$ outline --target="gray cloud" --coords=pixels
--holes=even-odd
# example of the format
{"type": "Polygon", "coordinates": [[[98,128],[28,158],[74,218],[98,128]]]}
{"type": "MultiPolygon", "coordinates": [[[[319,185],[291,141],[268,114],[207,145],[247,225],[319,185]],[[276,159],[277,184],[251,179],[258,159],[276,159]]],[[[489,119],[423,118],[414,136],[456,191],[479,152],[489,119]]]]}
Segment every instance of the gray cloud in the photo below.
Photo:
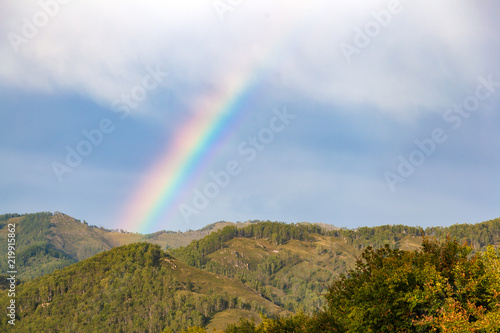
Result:
{"type": "MultiPolygon", "coordinates": [[[[374,19],[372,11],[379,12],[387,8],[389,1],[360,1],[340,4],[323,1],[318,3],[253,1],[242,2],[220,20],[210,1],[183,1],[146,2],[109,0],[104,3],[96,1],[72,2],[61,6],[59,11],[28,43],[19,45],[20,52],[15,55],[6,37],[0,46],[0,79],[3,84],[47,91],[64,91],[75,92],[107,104],[141,80],[147,65],[168,65],[182,83],[196,85],[205,84],[219,89],[232,82],[228,78],[242,79],[260,65],[282,73],[287,77],[286,86],[311,98],[338,104],[365,104],[400,117],[446,106],[456,96],[459,85],[466,85],[493,65],[488,62],[484,41],[493,27],[486,27],[482,21],[480,5],[462,1],[401,1],[399,14],[393,15],[389,25],[382,28],[378,36],[371,39],[370,44],[352,57],[352,62],[348,65],[339,47],[341,43],[353,43],[356,28],[364,29],[374,19]]],[[[38,2],[6,4],[9,19],[1,22],[3,32],[21,33],[24,17],[29,20],[41,10],[38,2]]]]}

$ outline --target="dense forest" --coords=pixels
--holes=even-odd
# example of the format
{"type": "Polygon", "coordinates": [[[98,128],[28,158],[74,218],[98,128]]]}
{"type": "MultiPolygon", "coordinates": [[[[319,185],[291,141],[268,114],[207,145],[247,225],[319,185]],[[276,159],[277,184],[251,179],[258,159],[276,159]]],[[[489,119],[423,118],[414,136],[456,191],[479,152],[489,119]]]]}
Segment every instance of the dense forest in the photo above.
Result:
{"type": "MultiPolygon", "coordinates": [[[[215,223],[196,231],[181,232],[161,231],[146,235],[142,235],[125,231],[116,232],[103,228],[98,228],[60,213],[42,212],[43,213],[23,214],[12,213],[0,215],[0,239],[6,239],[8,222],[16,222],[16,228],[18,265],[21,280],[29,280],[46,274],[117,246],[144,241],[160,245],[165,249],[177,249],[181,245],[197,240],[187,250],[175,253],[192,266],[200,268],[208,264],[207,256],[223,247],[224,242],[237,237],[243,237],[255,239],[266,239],[275,244],[282,245],[291,240],[311,241],[311,235],[321,235],[341,240],[352,247],[342,249],[355,256],[368,246],[379,247],[387,243],[399,248],[404,247],[404,242],[415,243],[409,238],[414,237],[418,238],[423,234],[436,236],[440,240],[448,234],[460,241],[468,241],[475,249],[482,250],[489,244],[498,244],[500,240],[500,219],[474,224],[459,224],[448,227],[431,227],[426,229],[401,225],[390,225],[352,229],[340,228],[327,231],[321,226],[307,223],[291,224],[273,222],[249,221],[239,224],[224,222],[215,223]],[[218,231],[225,225],[230,225],[224,232],[206,239],[202,237],[218,231]]],[[[344,271],[353,262],[344,258],[339,258],[339,262],[334,264],[344,267],[339,271],[344,271]]],[[[0,269],[6,272],[6,261],[0,261],[0,269]]],[[[7,251],[5,247],[0,247],[0,255],[5,255],[7,251]]]]}

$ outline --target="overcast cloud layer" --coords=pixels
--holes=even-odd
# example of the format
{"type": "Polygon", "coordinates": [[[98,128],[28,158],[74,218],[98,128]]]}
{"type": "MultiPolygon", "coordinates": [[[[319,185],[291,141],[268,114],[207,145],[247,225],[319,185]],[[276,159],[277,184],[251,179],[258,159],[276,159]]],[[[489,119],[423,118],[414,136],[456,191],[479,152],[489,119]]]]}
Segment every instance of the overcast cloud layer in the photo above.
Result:
{"type": "MultiPolygon", "coordinates": [[[[244,111],[245,121],[233,133],[192,187],[202,188],[210,180],[208,172],[222,170],[230,159],[242,162],[243,172],[199,213],[186,220],[180,213],[149,231],[194,229],[219,220],[269,219],[274,220],[323,222],[346,227],[400,223],[427,226],[479,221],[499,217],[499,127],[500,83],[498,3],[494,1],[341,1],[196,1],[68,1],[44,0],[0,3],[0,114],[3,126],[0,135],[0,213],[59,210],[90,223],[112,228],[120,226],[120,214],[157,158],[178,134],[175,130],[201,110],[192,110],[199,101],[254,72],[256,88],[244,111]],[[112,119],[114,130],[61,182],[54,173],[53,161],[64,162],[67,146],[74,147],[83,138],[82,131],[98,127],[103,117],[112,119]],[[249,163],[238,151],[238,145],[267,126],[274,109],[285,108],[298,117],[249,163]],[[126,119],[120,119],[112,105],[141,82],[154,69],[168,73],[157,88],[151,90],[126,119]],[[477,95],[478,88],[483,97],[472,112],[446,114],[449,109],[477,95]],[[416,144],[432,137],[435,129],[441,139],[430,152],[416,144]],[[407,177],[400,157],[407,161],[423,156],[407,177]]],[[[189,190],[180,200],[191,205],[192,194],[189,190]]]]}

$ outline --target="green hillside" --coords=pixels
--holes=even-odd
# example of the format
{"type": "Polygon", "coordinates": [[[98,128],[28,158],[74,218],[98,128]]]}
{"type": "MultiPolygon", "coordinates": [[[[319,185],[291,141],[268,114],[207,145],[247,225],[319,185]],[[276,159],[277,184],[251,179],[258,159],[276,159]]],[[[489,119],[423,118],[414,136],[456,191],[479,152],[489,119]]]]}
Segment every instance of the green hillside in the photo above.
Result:
{"type": "MultiPolygon", "coordinates": [[[[43,276],[19,286],[22,308],[18,315],[23,328],[48,325],[58,331],[86,330],[91,331],[94,324],[105,322],[116,329],[161,331],[168,325],[176,331],[195,325],[221,330],[241,317],[261,322],[259,311],[272,317],[278,314],[299,313],[311,314],[328,305],[326,296],[332,284],[357,265],[362,254],[369,248],[381,248],[387,243],[390,249],[413,251],[420,249],[424,233],[442,240],[449,236],[460,244],[466,241],[473,246],[471,251],[485,251],[487,245],[500,245],[500,219],[474,224],[463,224],[446,227],[419,228],[400,225],[343,229],[308,223],[291,224],[272,222],[233,223],[227,222],[213,224],[199,230],[184,233],[163,231],[148,235],[113,231],[88,225],[63,214],[39,213],[26,215],[8,214],[0,216],[0,236],[6,240],[8,223],[16,223],[18,278],[24,281],[43,276]],[[158,320],[149,321],[137,306],[149,302],[168,308],[169,313],[163,313],[154,305],[149,306],[158,320]],[[73,316],[79,326],[64,326],[56,319],[65,316],[73,316]],[[146,264],[143,257],[149,250],[156,258],[146,264]],[[142,291],[155,294],[154,302],[144,297],[142,291]],[[152,277],[159,277],[167,285],[158,286],[152,277]],[[76,308],[77,314],[68,310],[54,310],[62,308],[76,308]],[[113,321],[113,312],[121,318],[119,322],[113,321]],[[146,282],[141,288],[138,276],[146,282]],[[106,296],[97,300],[97,293],[106,296]],[[154,325],[146,328],[145,321],[154,325]],[[96,304],[101,304],[97,314],[96,304]],[[132,291],[138,295],[131,298],[132,291]],[[138,242],[145,243],[122,246],[138,242]]],[[[5,276],[0,276],[0,291],[7,286],[5,276]]],[[[7,271],[4,260],[2,266],[3,272],[7,271]]],[[[5,255],[6,248],[0,248],[5,255]]]]}
{"type": "MultiPolygon", "coordinates": [[[[262,222],[241,228],[230,226],[179,249],[169,250],[172,255],[193,266],[240,281],[261,294],[267,299],[292,312],[312,312],[323,307],[326,303],[323,295],[334,280],[354,266],[362,251],[370,246],[377,248],[387,244],[392,248],[407,250],[416,250],[421,246],[423,229],[404,226],[385,226],[370,228],[325,230],[319,226],[310,224],[291,224],[262,222]]],[[[475,246],[476,250],[484,250],[488,244],[498,245],[500,238],[500,219],[473,225],[458,225],[447,228],[427,228],[425,234],[434,236],[438,239],[444,239],[448,234],[460,242],[466,241],[475,246]]]]}
{"type": "MultiPolygon", "coordinates": [[[[159,245],[163,249],[177,249],[227,227],[237,230],[242,230],[264,222],[254,221],[243,223],[220,222],[209,225],[199,230],[183,232],[161,231],[145,235],[122,231],[99,228],[60,213],[43,212],[31,214],[8,214],[0,215],[0,241],[6,241],[8,231],[6,227],[10,222],[16,225],[18,279],[27,280],[44,275],[117,246],[140,242],[146,242],[159,245]]],[[[320,224],[300,223],[309,234],[314,235],[313,245],[309,239],[309,249],[317,246],[319,251],[335,251],[336,256],[322,256],[321,261],[335,265],[335,273],[344,272],[346,268],[352,266],[354,258],[367,246],[380,247],[387,243],[402,249],[416,249],[420,244],[421,229],[402,225],[371,227],[364,227],[356,229],[339,229],[330,225],[320,224]],[[327,238],[321,240],[315,238],[320,235],[327,238]]],[[[467,241],[479,249],[484,249],[487,244],[498,244],[500,240],[500,219],[476,224],[463,224],[446,227],[425,228],[425,234],[442,238],[449,234],[461,241],[467,241]]],[[[201,269],[209,258],[202,254],[195,254],[196,259],[186,257],[182,252],[177,252],[188,263],[201,269]],[[193,260],[200,260],[205,262],[194,263],[193,260]]],[[[262,237],[281,246],[280,239],[288,239],[284,228],[284,234],[272,232],[262,237]]],[[[213,265],[231,266],[231,264],[220,264],[214,255],[211,265],[211,271],[215,269],[213,265]]],[[[0,261],[0,269],[7,272],[6,261],[0,261]]],[[[0,255],[6,257],[7,247],[0,247],[0,255]]],[[[248,233],[239,236],[248,237],[248,233]]]]}
{"type": "MultiPolygon", "coordinates": [[[[487,332],[491,333],[500,332],[500,251],[491,246],[485,251],[472,252],[472,247],[447,238],[443,243],[433,239],[425,238],[420,249],[410,251],[391,249],[389,245],[378,249],[366,248],[354,268],[334,281],[325,296],[327,304],[324,308],[311,314],[300,314],[274,319],[265,318],[259,326],[247,319],[242,319],[239,324],[227,326],[226,333],[300,333],[323,332],[339,333],[350,332],[379,332],[383,333],[402,332],[441,332],[446,333],[487,332]]],[[[204,333],[205,329],[197,328],[193,332],[204,333]]]]}
{"type": "MultiPolygon", "coordinates": [[[[261,294],[267,299],[292,312],[304,311],[311,312],[322,307],[325,303],[323,295],[333,280],[352,267],[365,244],[374,240],[354,239],[353,234],[346,231],[335,230],[327,231],[318,226],[310,224],[291,224],[263,222],[240,228],[229,226],[200,240],[194,241],[189,246],[168,251],[171,255],[195,267],[240,281],[261,294]]],[[[383,242],[389,243],[393,246],[408,249],[419,248],[421,237],[399,233],[394,235],[391,229],[391,234],[384,237],[383,242]]]]}
{"type": "MultiPolygon", "coordinates": [[[[56,270],[118,246],[144,241],[158,245],[163,249],[187,245],[192,241],[203,237],[228,225],[235,225],[234,223],[226,222],[214,223],[200,230],[183,232],[162,231],[146,235],[135,233],[114,231],[89,225],[64,214],[44,212],[31,214],[8,214],[0,215],[0,240],[6,244],[8,231],[7,224],[16,224],[16,237],[17,247],[16,252],[18,279],[27,280],[50,273],[56,270]]],[[[0,268],[3,272],[7,271],[7,261],[0,261],[0,268]]],[[[7,247],[0,247],[0,256],[7,257],[7,247]]]]}
{"type": "MultiPolygon", "coordinates": [[[[8,224],[15,224],[16,258],[16,267],[19,272],[18,278],[25,280],[50,273],[57,269],[67,266],[78,261],[79,259],[56,247],[47,236],[51,226],[50,220],[52,213],[39,213],[21,216],[17,214],[9,214],[0,216],[0,235],[3,242],[7,245],[8,224]]],[[[3,272],[9,271],[6,260],[0,260],[0,266],[3,272]]],[[[7,246],[0,247],[0,255],[5,258],[7,255],[7,246]]]]}
{"type": "MultiPolygon", "coordinates": [[[[20,285],[16,293],[17,314],[18,318],[14,328],[6,323],[7,319],[3,315],[0,331],[39,332],[160,332],[169,326],[175,333],[190,326],[208,324],[215,315],[229,309],[249,312],[256,316],[260,313],[271,315],[284,315],[288,313],[239,282],[191,267],[173,258],[161,250],[159,246],[146,243],[135,243],[110,250],[53,273],[20,285]]],[[[7,304],[8,300],[6,292],[1,292],[0,304],[7,304]]]]}

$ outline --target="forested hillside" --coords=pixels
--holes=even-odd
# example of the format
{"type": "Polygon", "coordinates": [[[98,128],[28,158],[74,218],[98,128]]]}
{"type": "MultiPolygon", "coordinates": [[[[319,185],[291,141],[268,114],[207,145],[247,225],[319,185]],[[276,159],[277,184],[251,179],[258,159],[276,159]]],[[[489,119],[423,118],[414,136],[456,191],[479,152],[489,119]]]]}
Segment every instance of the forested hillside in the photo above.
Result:
{"type": "MultiPolygon", "coordinates": [[[[78,260],[64,251],[55,247],[47,237],[50,228],[52,213],[38,213],[29,215],[9,214],[0,216],[0,233],[5,244],[7,244],[7,234],[8,230],[7,225],[10,223],[16,225],[16,266],[19,272],[18,277],[23,280],[47,274],[76,262],[78,260]]],[[[0,266],[3,272],[7,272],[7,260],[0,260],[0,266]]],[[[0,248],[0,255],[5,258],[7,257],[7,245],[0,248]]]]}
{"type": "MultiPolygon", "coordinates": [[[[115,247],[132,243],[144,241],[159,245],[164,249],[188,244],[193,240],[201,238],[232,223],[226,222],[215,223],[200,230],[183,232],[161,231],[146,235],[117,230],[110,230],[90,225],[85,221],[81,221],[61,213],[42,212],[31,214],[8,214],[0,215],[0,241],[7,241],[7,224],[16,224],[16,234],[17,250],[16,254],[17,266],[19,272],[18,279],[27,280],[50,273],[56,270],[115,247]]],[[[3,272],[7,271],[7,261],[0,261],[0,268],[3,272]]],[[[7,253],[7,247],[0,247],[0,255],[5,257],[7,253]]]]}
{"type": "MultiPolygon", "coordinates": [[[[488,245],[498,245],[500,238],[500,219],[474,224],[464,224],[447,227],[420,228],[401,225],[342,229],[307,223],[292,224],[254,221],[245,224],[217,223],[195,232],[179,233],[163,231],[148,235],[112,231],[88,225],[63,214],[39,213],[26,215],[10,214],[0,216],[0,235],[6,239],[8,223],[16,223],[18,277],[24,282],[19,287],[19,328],[36,330],[46,325],[57,331],[92,331],[104,322],[104,326],[119,330],[150,331],[157,332],[169,328],[177,333],[191,325],[221,330],[236,322],[241,317],[261,322],[260,312],[272,319],[264,319],[264,325],[274,325],[281,322],[271,320],[278,314],[304,313],[282,321],[288,324],[294,321],[310,322],[325,307],[331,307],[332,284],[342,281],[347,284],[359,269],[368,267],[358,260],[363,256],[366,263],[377,258],[377,265],[390,256],[413,258],[423,251],[437,251],[438,246],[421,248],[424,234],[443,241],[448,236],[459,245],[468,242],[470,255],[486,251],[488,245]],[[189,245],[174,248],[165,241],[177,235],[186,244],[189,237],[195,238],[189,245]],[[75,319],[75,325],[59,320],[68,316],[75,319]],[[118,246],[139,240],[147,243],[118,246]],[[147,311],[142,308],[149,303],[147,311]],[[45,275],[32,281],[28,280],[45,275]]],[[[0,289],[6,289],[5,276],[0,277],[0,289]]],[[[256,325],[245,322],[242,327],[258,330],[256,325]]],[[[2,303],[7,300],[4,290],[0,297],[2,303]]]]}
{"type": "MultiPolygon", "coordinates": [[[[420,250],[404,251],[387,246],[379,249],[366,248],[355,267],[334,281],[325,296],[327,307],[312,314],[301,314],[275,319],[264,318],[264,322],[258,325],[244,319],[237,325],[230,325],[225,333],[263,333],[354,332],[447,332],[451,333],[464,332],[500,332],[500,252],[491,246],[484,252],[472,254],[472,247],[450,239],[440,242],[425,238],[420,250]]],[[[205,329],[197,329],[192,332],[205,333],[205,329]]]]}
{"type": "Polygon", "coordinates": [[[418,228],[399,225],[370,228],[326,230],[316,225],[308,224],[291,224],[264,222],[250,225],[243,228],[227,227],[202,239],[193,242],[188,246],[170,250],[172,255],[193,266],[240,281],[260,293],[268,299],[292,312],[312,312],[323,307],[326,303],[323,296],[333,280],[353,267],[364,249],[370,246],[376,248],[389,244],[391,248],[397,248],[405,250],[414,250],[420,247],[424,233],[443,239],[449,234],[460,242],[466,241],[477,245],[476,250],[484,250],[486,245],[498,243],[500,232],[500,220],[494,220],[475,225],[464,225],[447,228],[429,228],[425,230],[418,228]]]}
{"type": "MultiPolygon", "coordinates": [[[[20,285],[16,293],[17,319],[15,327],[7,324],[7,317],[2,315],[0,331],[39,332],[160,332],[167,327],[176,332],[193,325],[207,325],[214,315],[230,309],[236,310],[239,315],[264,313],[271,316],[288,314],[252,290],[235,281],[191,267],[173,258],[161,250],[159,246],[146,243],[137,243],[110,250],[48,275],[20,285]]],[[[8,304],[7,293],[0,294],[0,304],[8,304]]]]}
{"type": "MultiPolygon", "coordinates": [[[[206,256],[214,249],[225,241],[238,237],[258,239],[265,239],[278,246],[284,245],[289,240],[306,240],[310,243],[312,239],[307,235],[320,235],[327,238],[316,245],[328,248],[329,244],[341,243],[345,244],[336,266],[336,271],[342,272],[353,263],[353,258],[367,246],[379,247],[387,243],[399,248],[414,249],[419,246],[420,236],[424,233],[441,239],[449,234],[461,241],[467,241],[478,249],[484,249],[487,244],[498,244],[500,240],[500,219],[474,224],[461,224],[448,227],[419,228],[400,225],[390,225],[375,227],[365,227],[354,229],[340,229],[325,225],[305,223],[297,224],[298,229],[290,225],[256,221],[249,221],[245,223],[217,222],[195,231],[177,232],[165,230],[146,235],[124,231],[99,228],[61,213],[42,212],[31,214],[8,214],[0,215],[0,240],[7,240],[7,223],[16,223],[17,253],[19,278],[25,280],[44,275],[114,247],[143,241],[160,245],[162,249],[175,249],[189,244],[226,227],[230,230],[246,230],[239,233],[228,231],[199,243],[200,251],[192,252],[193,246],[186,251],[176,252],[188,263],[196,267],[204,267],[209,260],[206,256]]],[[[6,272],[6,261],[0,261],[0,268],[6,272]]],[[[0,246],[0,255],[5,255],[8,248],[0,246]]]]}

